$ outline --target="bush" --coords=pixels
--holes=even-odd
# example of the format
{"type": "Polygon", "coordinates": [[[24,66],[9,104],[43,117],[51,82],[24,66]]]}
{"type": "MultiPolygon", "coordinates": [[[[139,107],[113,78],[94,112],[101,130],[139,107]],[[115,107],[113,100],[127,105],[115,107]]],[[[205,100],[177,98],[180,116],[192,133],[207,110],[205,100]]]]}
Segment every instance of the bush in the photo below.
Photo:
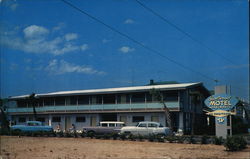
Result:
{"type": "Polygon", "coordinates": [[[111,137],[111,135],[109,134],[104,134],[103,137],[103,139],[110,139],[111,137]]]}
{"type": "Polygon", "coordinates": [[[183,136],[177,136],[175,137],[177,141],[177,143],[184,143],[185,139],[185,137],[183,136]]]}
{"type": "Polygon", "coordinates": [[[148,137],[148,139],[151,143],[152,142],[156,139],[156,136],[152,134],[151,133],[148,137]]]}
{"type": "Polygon", "coordinates": [[[120,138],[121,140],[125,140],[126,139],[126,135],[127,134],[124,133],[120,134],[120,138]]]}
{"type": "Polygon", "coordinates": [[[219,138],[215,136],[214,139],[214,144],[217,145],[222,145],[224,143],[224,139],[221,137],[219,137],[219,138]]]}
{"type": "Polygon", "coordinates": [[[225,142],[224,146],[226,147],[226,150],[231,151],[238,151],[243,149],[246,148],[247,143],[245,139],[241,136],[234,136],[232,137],[228,137],[225,142]]]}
{"type": "Polygon", "coordinates": [[[137,137],[139,141],[143,141],[144,138],[145,137],[139,134],[137,137]]]}
{"type": "Polygon", "coordinates": [[[201,139],[201,144],[207,144],[208,141],[207,141],[209,137],[205,135],[203,135],[201,139]]]}
{"type": "Polygon", "coordinates": [[[164,136],[162,135],[157,135],[156,137],[158,142],[164,142],[165,140],[164,141],[164,136]]]}
{"type": "Polygon", "coordinates": [[[194,138],[195,137],[191,135],[188,139],[188,143],[191,144],[195,144],[196,142],[194,138]]]}
{"type": "Polygon", "coordinates": [[[129,140],[134,141],[136,140],[136,137],[132,134],[131,133],[128,137],[129,140]]]}
{"type": "Polygon", "coordinates": [[[112,133],[111,136],[113,139],[114,140],[116,140],[117,139],[119,135],[116,133],[112,133]]]}
{"type": "Polygon", "coordinates": [[[56,132],[56,135],[59,137],[63,137],[64,135],[63,136],[63,131],[58,131],[60,132],[56,132]]]}
{"type": "Polygon", "coordinates": [[[167,138],[166,136],[166,140],[170,143],[174,143],[172,142],[176,141],[177,138],[173,136],[168,136],[167,138]]]}

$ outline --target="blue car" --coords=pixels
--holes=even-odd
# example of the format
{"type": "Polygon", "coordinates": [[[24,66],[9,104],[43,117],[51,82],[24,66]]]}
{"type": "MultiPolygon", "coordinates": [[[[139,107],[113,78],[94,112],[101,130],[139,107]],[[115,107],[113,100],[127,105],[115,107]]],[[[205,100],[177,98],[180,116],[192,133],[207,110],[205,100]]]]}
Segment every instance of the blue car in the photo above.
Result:
{"type": "Polygon", "coordinates": [[[53,128],[50,126],[46,126],[42,125],[42,122],[38,121],[27,121],[25,125],[15,125],[10,127],[11,131],[18,132],[53,132],[53,128]]]}

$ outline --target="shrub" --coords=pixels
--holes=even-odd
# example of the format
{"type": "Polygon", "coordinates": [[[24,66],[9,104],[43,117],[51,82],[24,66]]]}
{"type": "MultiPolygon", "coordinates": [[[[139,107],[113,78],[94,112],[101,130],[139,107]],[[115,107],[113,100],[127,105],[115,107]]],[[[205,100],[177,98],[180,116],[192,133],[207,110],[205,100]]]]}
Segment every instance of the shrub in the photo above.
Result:
{"type": "Polygon", "coordinates": [[[164,142],[165,140],[164,141],[164,136],[162,135],[157,135],[156,137],[159,143],[160,142],[164,142]]]}
{"type": "Polygon", "coordinates": [[[191,144],[195,144],[196,142],[194,138],[195,137],[191,135],[188,139],[188,143],[191,144]]]}
{"type": "Polygon", "coordinates": [[[63,137],[64,136],[62,131],[58,131],[60,132],[56,132],[56,135],[59,137],[63,137]]]}
{"type": "Polygon", "coordinates": [[[117,139],[119,135],[116,133],[112,133],[111,136],[113,139],[114,140],[116,140],[117,139]]]}
{"type": "Polygon", "coordinates": [[[169,136],[167,138],[166,136],[166,140],[170,143],[172,143],[177,139],[173,136],[169,136]]]}
{"type": "Polygon", "coordinates": [[[144,138],[145,137],[139,134],[137,137],[139,141],[143,141],[144,138]]]}
{"type": "Polygon", "coordinates": [[[126,138],[126,134],[124,133],[120,134],[119,136],[121,140],[125,140],[126,138]]]}
{"type": "Polygon", "coordinates": [[[175,137],[177,141],[177,143],[184,143],[185,139],[185,137],[183,136],[177,136],[175,137]]]}
{"type": "Polygon", "coordinates": [[[148,139],[151,143],[152,142],[156,139],[156,136],[152,134],[151,133],[148,137],[148,139]]]}
{"type": "Polygon", "coordinates": [[[111,135],[109,134],[104,134],[103,137],[103,139],[110,139],[111,137],[111,135]]]}
{"type": "Polygon", "coordinates": [[[136,140],[136,137],[132,134],[131,133],[128,137],[129,140],[134,141],[136,140]]]}
{"type": "Polygon", "coordinates": [[[245,139],[241,136],[234,136],[232,137],[228,137],[225,142],[224,146],[226,147],[226,150],[231,151],[238,151],[243,149],[246,148],[247,143],[245,139]]]}
{"type": "Polygon", "coordinates": [[[214,139],[214,144],[217,145],[222,145],[224,141],[225,140],[221,137],[219,137],[219,138],[215,136],[214,139]]]}
{"type": "Polygon", "coordinates": [[[91,139],[95,137],[95,133],[91,131],[87,133],[87,137],[90,137],[91,139]]]}
{"type": "Polygon", "coordinates": [[[66,131],[64,134],[64,137],[72,137],[70,132],[66,131]]]}
{"type": "Polygon", "coordinates": [[[201,139],[201,144],[207,144],[207,141],[209,137],[205,135],[203,135],[201,139]]]}

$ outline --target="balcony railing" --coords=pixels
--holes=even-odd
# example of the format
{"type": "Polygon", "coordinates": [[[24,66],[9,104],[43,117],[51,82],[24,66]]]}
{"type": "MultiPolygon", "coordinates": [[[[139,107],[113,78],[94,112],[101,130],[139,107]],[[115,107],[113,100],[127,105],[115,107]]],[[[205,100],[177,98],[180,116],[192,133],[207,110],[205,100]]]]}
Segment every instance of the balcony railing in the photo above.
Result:
{"type": "MultiPolygon", "coordinates": [[[[159,103],[137,103],[135,104],[108,104],[88,105],[78,105],[58,106],[52,106],[36,107],[36,112],[46,112],[69,111],[102,111],[109,110],[113,111],[124,110],[146,109],[144,110],[155,109],[159,109],[163,108],[163,104],[159,103]]],[[[8,111],[10,113],[29,113],[33,112],[33,108],[31,107],[27,108],[9,108],[8,111]]],[[[165,102],[168,108],[179,108],[180,105],[178,101],[174,102],[165,102]]]]}

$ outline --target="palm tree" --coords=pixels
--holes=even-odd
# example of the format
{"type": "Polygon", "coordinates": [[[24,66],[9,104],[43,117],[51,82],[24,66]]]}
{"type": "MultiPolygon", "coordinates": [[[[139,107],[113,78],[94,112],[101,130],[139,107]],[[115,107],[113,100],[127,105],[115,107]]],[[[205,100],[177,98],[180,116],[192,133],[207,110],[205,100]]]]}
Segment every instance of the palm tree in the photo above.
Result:
{"type": "Polygon", "coordinates": [[[36,108],[35,103],[36,99],[35,94],[35,93],[33,93],[29,95],[29,96],[28,98],[27,96],[28,104],[32,106],[33,110],[33,115],[35,122],[37,119],[37,115],[36,110],[35,106],[36,108]]]}
{"type": "Polygon", "coordinates": [[[5,104],[7,101],[7,99],[0,99],[0,106],[1,116],[0,114],[1,120],[0,119],[1,123],[1,134],[2,134],[9,131],[9,122],[7,118],[7,115],[4,109],[5,109],[5,104]]]}
{"type": "Polygon", "coordinates": [[[153,88],[153,89],[150,90],[150,94],[152,95],[152,98],[162,104],[163,104],[164,111],[168,127],[169,127],[172,132],[173,130],[172,123],[171,119],[170,112],[165,102],[164,101],[162,93],[160,91],[153,88]]]}

